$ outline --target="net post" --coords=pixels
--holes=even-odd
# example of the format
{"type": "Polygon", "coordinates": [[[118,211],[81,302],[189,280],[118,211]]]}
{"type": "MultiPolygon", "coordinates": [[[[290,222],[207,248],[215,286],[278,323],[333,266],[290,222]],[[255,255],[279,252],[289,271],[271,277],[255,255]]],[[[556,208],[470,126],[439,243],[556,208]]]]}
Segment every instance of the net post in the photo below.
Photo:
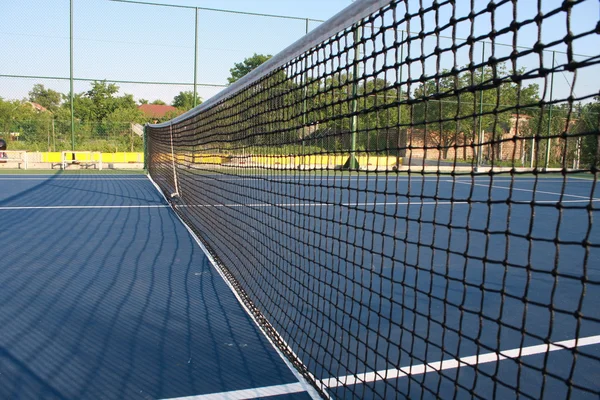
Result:
{"type": "Polygon", "coordinates": [[[148,173],[148,149],[147,144],[148,146],[147,136],[148,128],[148,124],[145,124],[144,126],[142,140],[143,138],[143,156],[144,154],[143,166],[145,173],[148,173]]]}
{"type": "Polygon", "coordinates": [[[171,193],[170,196],[172,198],[179,197],[179,193],[178,182],[176,171],[175,158],[173,140],[173,125],[172,122],[169,126],[170,135],[171,153],[172,168],[174,185],[175,192],[171,193]]]}

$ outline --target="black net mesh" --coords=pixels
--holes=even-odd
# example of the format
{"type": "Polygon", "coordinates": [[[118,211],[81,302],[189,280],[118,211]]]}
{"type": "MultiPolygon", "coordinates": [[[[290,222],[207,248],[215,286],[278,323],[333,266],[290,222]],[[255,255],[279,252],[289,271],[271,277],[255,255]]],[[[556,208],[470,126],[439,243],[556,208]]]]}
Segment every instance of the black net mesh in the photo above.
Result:
{"type": "Polygon", "coordinates": [[[596,182],[600,157],[599,40],[597,1],[534,2],[514,0],[479,2],[394,0],[377,9],[370,0],[356,3],[320,31],[337,28],[323,40],[297,44],[196,110],[168,123],[146,127],[149,174],[171,201],[174,209],[205,244],[221,269],[277,345],[324,396],[371,398],[420,397],[534,398],[597,398],[600,392],[597,376],[600,366],[600,226],[595,224],[600,196],[596,182]]]}

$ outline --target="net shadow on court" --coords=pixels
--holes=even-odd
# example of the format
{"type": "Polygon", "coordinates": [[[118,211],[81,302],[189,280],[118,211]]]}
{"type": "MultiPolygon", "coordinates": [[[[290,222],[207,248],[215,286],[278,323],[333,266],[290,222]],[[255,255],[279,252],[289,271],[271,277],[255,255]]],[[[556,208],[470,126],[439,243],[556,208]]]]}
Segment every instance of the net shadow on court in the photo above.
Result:
{"type": "Polygon", "coordinates": [[[566,2],[554,8],[522,1],[483,2],[395,1],[358,1],[203,104],[174,119],[146,127],[148,174],[177,213],[205,246],[215,263],[272,340],[321,395],[343,398],[383,398],[598,397],[600,390],[591,373],[599,367],[598,346],[600,317],[594,304],[600,286],[597,172],[600,166],[597,83],[600,59],[589,45],[597,39],[598,19],[588,17],[595,6],[591,1],[566,2]]]}
{"type": "Polygon", "coordinates": [[[57,175],[0,175],[0,183],[3,187],[0,210],[3,229],[0,238],[4,249],[0,271],[1,282],[0,341],[1,355],[0,398],[171,398],[258,388],[291,383],[297,384],[298,380],[243,308],[185,228],[144,175],[57,175]]]}

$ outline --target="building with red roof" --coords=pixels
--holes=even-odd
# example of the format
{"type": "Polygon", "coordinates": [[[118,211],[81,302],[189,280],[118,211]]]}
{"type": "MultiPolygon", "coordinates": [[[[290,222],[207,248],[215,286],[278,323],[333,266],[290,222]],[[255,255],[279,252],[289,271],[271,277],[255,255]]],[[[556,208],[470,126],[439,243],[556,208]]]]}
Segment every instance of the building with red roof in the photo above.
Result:
{"type": "Polygon", "coordinates": [[[48,110],[48,109],[41,105],[37,103],[33,102],[27,102],[35,111],[40,112],[47,112],[48,110]]]}
{"type": "Polygon", "coordinates": [[[169,113],[178,114],[179,110],[175,107],[168,105],[148,104],[144,104],[137,107],[142,111],[146,117],[154,119],[160,119],[164,117],[169,113]]]}

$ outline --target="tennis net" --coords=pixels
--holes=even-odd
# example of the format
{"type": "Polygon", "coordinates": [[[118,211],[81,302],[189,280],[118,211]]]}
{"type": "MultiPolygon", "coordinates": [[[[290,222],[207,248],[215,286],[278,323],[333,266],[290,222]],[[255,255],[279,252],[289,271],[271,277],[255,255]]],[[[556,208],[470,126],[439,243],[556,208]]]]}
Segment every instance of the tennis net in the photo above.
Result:
{"type": "Polygon", "coordinates": [[[199,107],[168,122],[146,127],[148,172],[182,219],[204,244],[217,266],[276,345],[324,397],[391,398],[453,397],[598,398],[600,386],[594,372],[600,370],[600,235],[597,176],[600,154],[600,53],[597,1],[587,0],[548,3],[512,0],[482,1],[358,1],[199,107]]]}

